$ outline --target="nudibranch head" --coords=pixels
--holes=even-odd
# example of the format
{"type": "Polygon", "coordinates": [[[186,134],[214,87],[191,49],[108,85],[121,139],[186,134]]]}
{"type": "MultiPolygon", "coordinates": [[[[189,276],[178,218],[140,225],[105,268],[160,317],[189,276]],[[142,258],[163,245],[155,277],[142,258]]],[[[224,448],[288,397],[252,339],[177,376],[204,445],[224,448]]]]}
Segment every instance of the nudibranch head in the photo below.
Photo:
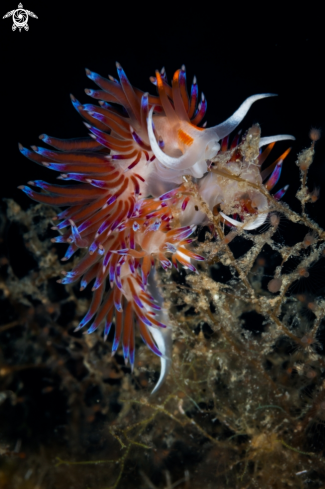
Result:
{"type": "MultiPolygon", "coordinates": [[[[220,213],[226,224],[248,231],[260,227],[265,221],[269,212],[269,199],[263,189],[271,191],[280,178],[283,161],[292,148],[287,149],[278,159],[262,171],[262,166],[277,140],[294,139],[291,135],[284,135],[267,138],[267,145],[265,150],[261,152],[261,140],[264,146],[264,141],[260,138],[260,126],[256,125],[251,128],[240,142],[239,134],[228,149],[228,136],[221,141],[221,150],[209,163],[208,172],[199,182],[200,193],[211,209],[216,214],[220,213]],[[231,215],[240,217],[241,222],[234,218],[228,217],[231,215]]],[[[286,186],[273,196],[277,199],[282,198],[288,187],[286,186]]]]}
{"type": "Polygon", "coordinates": [[[150,144],[157,161],[156,165],[172,170],[165,173],[165,178],[178,183],[180,174],[188,174],[200,179],[207,171],[207,161],[215,156],[220,149],[219,141],[230,134],[241,122],[251,106],[256,100],[275,95],[273,94],[259,94],[248,98],[231,117],[223,123],[211,128],[204,128],[197,125],[202,118],[206,110],[206,99],[202,93],[202,100],[195,114],[193,110],[194,104],[192,100],[197,97],[197,89],[196,80],[193,81],[191,93],[191,103],[186,92],[184,70],[178,70],[174,75],[171,89],[157,70],[155,78],[164,114],[163,116],[158,114],[153,116],[155,106],[150,107],[148,121],[148,132],[150,144]],[[157,141],[154,132],[154,127],[158,136],[159,140],[163,142],[164,152],[157,141]]]}
{"type": "MultiPolygon", "coordinates": [[[[205,259],[189,248],[195,227],[206,222],[208,216],[202,212],[193,212],[195,199],[182,182],[185,175],[192,175],[198,192],[211,210],[216,209],[229,225],[241,226],[246,230],[253,229],[265,221],[268,210],[265,195],[251,187],[243,188],[242,181],[259,185],[272,173],[264,188],[270,190],[279,178],[281,167],[279,160],[261,173],[260,166],[273,141],[290,137],[261,138],[255,127],[254,143],[257,148],[256,158],[247,163],[243,149],[253,134],[248,134],[241,145],[234,144],[228,149],[227,137],[244,118],[253,102],[273,94],[262,94],[249,97],[228,120],[210,129],[200,126],[207,105],[203,93],[199,104],[197,83],[194,77],[189,97],[186,89],[185,68],[176,71],[170,87],[164,69],[152,79],[158,90],[158,95],[154,96],[132,87],[121,66],[117,63],[118,81],[112,77],[106,79],[86,69],[87,77],[95,82],[100,89],[87,89],[86,93],[100,103],[82,105],[72,96],[72,104],[84,119],[90,137],[66,140],[44,135],[39,138],[51,148],[33,146],[31,151],[19,145],[20,151],[31,160],[59,173],[60,186],[38,180],[20,188],[35,201],[65,209],[60,210],[55,218],[55,228],[61,234],[52,241],[69,244],[63,261],[68,261],[75,253],[80,252],[79,262],[69,271],[63,272],[62,284],[69,284],[80,281],[81,289],[92,283],[93,297],[88,311],[76,329],[87,327],[86,333],[90,334],[101,327],[105,340],[114,324],[113,355],[121,343],[125,361],[133,367],[135,359],[135,326],[148,347],[161,358],[162,367],[158,387],[166,375],[170,361],[171,335],[168,316],[154,278],[155,263],[166,269],[181,266],[195,272],[193,262],[205,259]],[[243,224],[227,215],[241,214],[243,224]],[[268,148],[259,156],[258,147],[266,144],[268,148]]],[[[285,191],[281,190],[274,196],[279,199],[285,191]]]]}

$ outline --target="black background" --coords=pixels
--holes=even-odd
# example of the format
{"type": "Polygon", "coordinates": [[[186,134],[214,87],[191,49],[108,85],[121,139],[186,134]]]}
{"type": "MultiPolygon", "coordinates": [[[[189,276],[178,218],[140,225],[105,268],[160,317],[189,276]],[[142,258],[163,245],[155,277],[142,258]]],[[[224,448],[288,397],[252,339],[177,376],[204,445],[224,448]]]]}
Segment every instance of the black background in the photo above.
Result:
{"type": "MultiPolygon", "coordinates": [[[[1,197],[12,197],[25,207],[29,205],[29,199],[16,187],[34,179],[53,181],[57,175],[27,160],[18,152],[18,141],[27,146],[40,143],[38,136],[43,133],[60,138],[78,137],[88,134],[81,119],[70,102],[69,93],[73,93],[81,103],[92,102],[83,90],[94,85],[85,77],[84,67],[106,76],[110,74],[116,77],[115,60],[120,62],[131,82],[139,88],[155,93],[155,88],[148,79],[155,71],[165,65],[169,79],[182,64],[186,65],[189,88],[193,75],[197,76],[200,91],[204,92],[208,102],[207,119],[209,125],[218,124],[231,115],[245,98],[255,93],[272,92],[280,96],[256,102],[240,127],[246,129],[254,122],[260,122],[263,136],[282,133],[292,133],[297,139],[287,160],[277,190],[289,182],[290,188],[285,199],[295,210],[299,210],[299,204],[295,196],[299,181],[299,173],[295,163],[295,155],[309,144],[308,134],[311,127],[324,128],[324,112],[325,106],[323,64],[324,58],[324,43],[322,29],[318,21],[320,14],[311,3],[308,9],[286,12],[272,3],[272,11],[265,5],[210,4],[194,5],[178,2],[141,4],[117,2],[90,2],[86,4],[71,2],[38,2],[27,0],[23,2],[24,8],[33,11],[39,19],[29,18],[29,31],[12,31],[12,18],[0,19],[1,41],[1,197]]],[[[325,147],[324,138],[317,143],[317,155],[309,176],[309,187],[325,187],[325,147]]],[[[317,205],[309,207],[312,217],[319,217],[320,223],[325,224],[324,212],[325,200],[322,196],[317,205]]],[[[1,16],[16,7],[17,0],[1,1],[1,16]]],[[[289,143],[279,143],[273,151],[276,158],[289,143]]]]}

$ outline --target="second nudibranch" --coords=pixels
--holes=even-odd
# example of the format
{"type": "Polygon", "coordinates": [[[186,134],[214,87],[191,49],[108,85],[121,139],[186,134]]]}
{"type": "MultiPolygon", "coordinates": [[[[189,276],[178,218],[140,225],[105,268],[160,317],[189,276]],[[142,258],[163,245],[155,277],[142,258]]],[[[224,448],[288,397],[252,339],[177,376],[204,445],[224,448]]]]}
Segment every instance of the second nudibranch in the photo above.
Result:
{"type": "MultiPolygon", "coordinates": [[[[159,388],[168,371],[171,359],[171,332],[168,315],[155,280],[155,261],[165,269],[182,266],[192,271],[196,271],[192,261],[205,259],[189,248],[196,225],[206,224],[207,216],[202,211],[194,212],[195,202],[183,184],[183,176],[192,176],[200,196],[211,210],[217,210],[228,225],[239,227],[245,230],[255,229],[265,221],[268,211],[267,200],[264,195],[249,188],[245,189],[229,176],[240,175],[240,179],[260,184],[268,177],[265,187],[270,191],[279,177],[282,165],[277,161],[261,174],[260,167],[275,141],[294,138],[284,135],[259,139],[259,145],[268,147],[254,162],[246,162],[237,148],[238,140],[228,148],[228,136],[240,123],[253,103],[272,94],[260,94],[249,97],[228,120],[209,129],[201,125],[207,106],[203,93],[199,102],[197,82],[194,77],[189,97],[187,92],[185,68],[177,69],[170,86],[164,69],[150,80],[157,86],[158,94],[154,96],[132,87],[122,68],[117,62],[118,81],[111,76],[107,79],[86,69],[87,76],[96,83],[99,89],[87,89],[86,93],[99,103],[81,105],[72,95],[72,104],[84,119],[91,137],[63,140],[45,135],[40,136],[41,140],[54,149],[33,146],[31,151],[20,145],[20,151],[33,161],[60,173],[58,179],[64,181],[63,185],[56,185],[38,180],[28,183],[41,190],[37,192],[28,186],[19,187],[37,202],[64,208],[55,218],[56,228],[61,234],[53,241],[69,244],[64,260],[68,260],[81,248],[81,258],[71,271],[63,272],[61,283],[67,284],[80,281],[82,290],[92,281],[93,298],[88,311],[76,329],[88,327],[88,335],[102,326],[105,340],[114,324],[113,355],[121,343],[125,360],[133,369],[135,354],[135,324],[147,346],[161,358],[161,374],[154,391],[159,388]],[[240,215],[241,221],[234,219],[231,215],[240,215]]],[[[274,196],[282,198],[285,188],[274,196]]]]}

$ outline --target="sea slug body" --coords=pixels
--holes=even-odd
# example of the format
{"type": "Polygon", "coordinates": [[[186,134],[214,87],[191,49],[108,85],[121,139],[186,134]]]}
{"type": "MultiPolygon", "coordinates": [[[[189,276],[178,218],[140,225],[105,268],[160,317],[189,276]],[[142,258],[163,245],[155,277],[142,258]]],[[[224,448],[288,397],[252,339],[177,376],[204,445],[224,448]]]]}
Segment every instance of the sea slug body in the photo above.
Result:
{"type": "MultiPolygon", "coordinates": [[[[39,139],[53,149],[35,146],[30,151],[19,144],[20,151],[31,160],[59,173],[60,185],[37,180],[20,187],[32,200],[60,208],[55,220],[56,228],[61,234],[53,241],[69,245],[63,260],[68,260],[79,250],[80,260],[72,270],[64,273],[61,284],[80,282],[82,290],[92,281],[93,297],[88,311],[79,324],[78,330],[87,326],[87,334],[102,328],[105,340],[114,324],[113,355],[121,343],[125,362],[130,362],[132,370],[135,362],[135,327],[139,332],[144,342],[161,360],[161,374],[155,390],[160,386],[167,373],[171,360],[171,331],[167,312],[155,281],[155,263],[159,263],[165,269],[182,266],[196,273],[193,261],[205,260],[190,248],[191,237],[197,226],[207,222],[207,215],[201,210],[194,212],[195,200],[188,192],[183,177],[191,176],[199,194],[211,211],[217,209],[226,224],[247,231],[257,228],[264,223],[268,214],[268,202],[264,194],[253,188],[243,189],[238,179],[257,184],[263,184],[269,192],[278,181],[286,153],[261,173],[261,166],[276,140],[295,139],[288,135],[260,138],[258,125],[245,138],[258,133],[259,146],[266,146],[253,165],[242,158],[237,137],[229,146],[228,136],[240,123],[253,103],[272,94],[260,94],[249,97],[229,119],[215,127],[205,128],[201,124],[208,103],[202,93],[200,103],[197,83],[194,77],[189,97],[187,92],[185,67],[176,71],[170,86],[164,69],[151,78],[158,91],[158,95],[149,95],[131,85],[121,65],[117,63],[118,80],[112,77],[106,79],[87,69],[86,76],[97,85],[97,89],[87,89],[86,93],[99,103],[81,104],[71,95],[73,105],[85,121],[90,137],[64,140],[42,134],[39,139]]],[[[273,196],[278,199],[282,198],[287,186],[273,196]]]]}

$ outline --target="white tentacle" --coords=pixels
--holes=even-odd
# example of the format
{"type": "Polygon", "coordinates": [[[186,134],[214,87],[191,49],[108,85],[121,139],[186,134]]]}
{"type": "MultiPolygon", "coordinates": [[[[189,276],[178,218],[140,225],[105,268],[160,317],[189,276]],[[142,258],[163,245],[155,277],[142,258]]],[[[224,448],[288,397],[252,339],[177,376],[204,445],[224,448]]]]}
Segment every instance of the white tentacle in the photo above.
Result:
{"type": "Polygon", "coordinates": [[[250,97],[246,99],[232,116],[222,123],[212,128],[217,134],[219,140],[229,135],[240,123],[244,118],[252,105],[256,101],[268,97],[276,96],[276,94],[268,93],[262,94],[257,94],[250,97]]]}
{"type": "Polygon", "coordinates": [[[266,220],[268,214],[266,212],[264,213],[259,214],[257,218],[252,222],[248,222],[247,224],[243,223],[240,222],[228,216],[222,212],[220,210],[220,215],[227,221],[233,225],[242,229],[247,230],[253,230],[261,226],[266,220]]]}
{"type": "Polygon", "coordinates": [[[266,137],[260,138],[259,144],[259,148],[260,148],[271,143],[284,140],[295,140],[295,137],[291,135],[283,134],[285,135],[279,135],[266,137]]]}

